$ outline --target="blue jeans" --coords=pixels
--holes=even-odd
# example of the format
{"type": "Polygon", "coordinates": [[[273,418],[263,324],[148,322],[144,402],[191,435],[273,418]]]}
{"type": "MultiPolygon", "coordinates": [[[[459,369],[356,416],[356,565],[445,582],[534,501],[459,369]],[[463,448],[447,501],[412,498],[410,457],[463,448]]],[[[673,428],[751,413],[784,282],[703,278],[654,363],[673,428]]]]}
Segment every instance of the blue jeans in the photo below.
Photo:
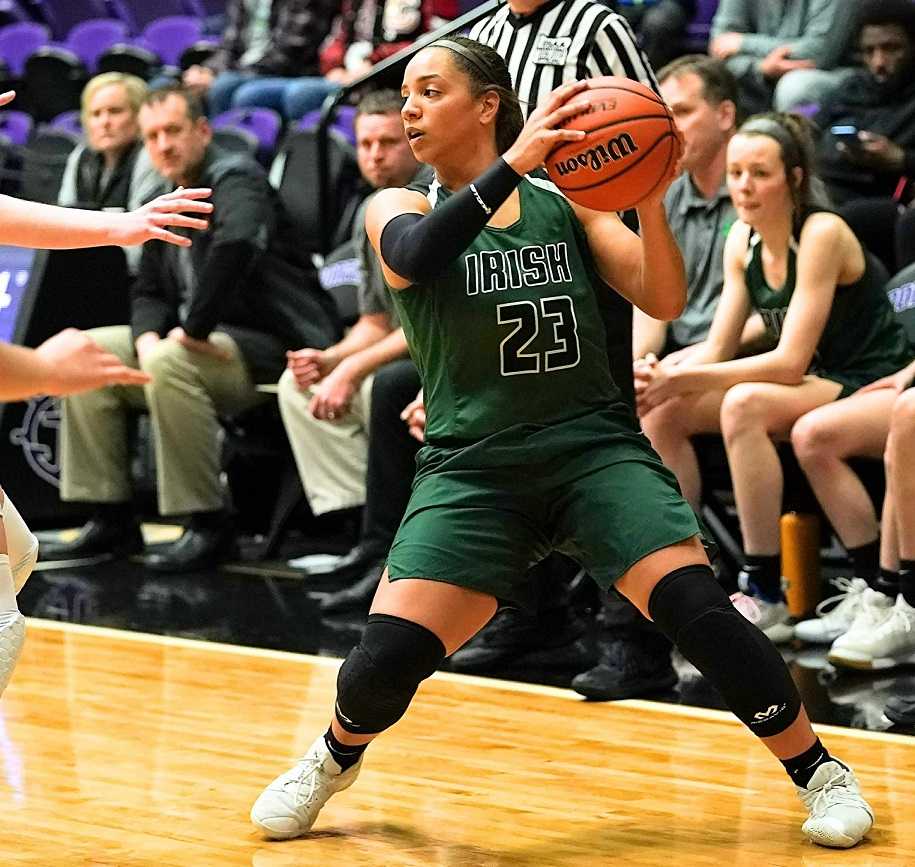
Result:
{"type": "Polygon", "coordinates": [[[297,120],[310,111],[320,108],[328,95],[337,91],[340,85],[320,77],[303,77],[298,79],[290,80],[284,95],[282,113],[288,120],[297,120]]]}

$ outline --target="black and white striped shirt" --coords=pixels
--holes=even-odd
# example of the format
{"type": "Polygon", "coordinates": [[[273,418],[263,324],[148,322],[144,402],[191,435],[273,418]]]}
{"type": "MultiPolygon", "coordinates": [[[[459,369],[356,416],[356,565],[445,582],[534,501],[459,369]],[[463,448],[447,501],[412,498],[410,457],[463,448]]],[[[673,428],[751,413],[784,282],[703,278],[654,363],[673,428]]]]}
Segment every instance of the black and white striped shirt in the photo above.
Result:
{"type": "Polygon", "coordinates": [[[657,91],[658,86],[653,72],[626,20],[598,0],[548,0],[533,13],[522,17],[512,13],[506,3],[491,16],[474,25],[468,36],[495,49],[506,61],[526,116],[530,115],[541,98],[565,82],[605,75],[623,76],[642,82],[657,91]]]}

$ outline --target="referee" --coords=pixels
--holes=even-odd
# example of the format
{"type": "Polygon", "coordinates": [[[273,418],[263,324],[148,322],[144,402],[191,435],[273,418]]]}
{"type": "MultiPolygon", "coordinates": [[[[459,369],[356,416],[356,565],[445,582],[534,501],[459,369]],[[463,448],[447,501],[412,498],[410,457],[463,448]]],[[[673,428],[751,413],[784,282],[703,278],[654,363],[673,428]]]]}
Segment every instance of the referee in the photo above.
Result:
{"type": "MultiPolygon", "coordinates": [[[[574,614],[570,589],[578,568],[570,559],[555,554],[534,568],[538,602],[535,616],[513,609],[504,609],[474,640],[450,657],[452,670],[470,672],[550,667],[583,672],[571,685],[578,688],[580,683],[592,698],[591,682],[599,676],[602,698],[628,698],[672,685],[677,680],[670,661],[670,643],[622,597],[612,592],[604,607],[604,618],[614,624],[612,644],[601,648],[602,664],[590,671],[596,660],[590,636],[594,626],[574,614]],[[550,636],[551,646],[543,645],[544,636],[550,636]]],[[[472,27],[469,36],[495,49],[505,59],[523,110],[528,117],[544,96],[565,82],[606,75],[635,79],[659,92],[656,78],[627,21],[598,0],[509,0],[495,12],[472,27]]],[[[615,291],[596,292],[605,328],[610,368],[615,382],[634,407],[632,371],[632,305],[615,291]]]]}
{"type": "Polygon", "coordinates": [[[605,75],[621,76],[642,82],[658,92],[658,86],[653,72],[626,20],[597,0],[509,0],[490,17],[474,25],[468,36],[496,49],[506,61],[525,114],[529,116],[541,98],[565,82],[605,75]]]}

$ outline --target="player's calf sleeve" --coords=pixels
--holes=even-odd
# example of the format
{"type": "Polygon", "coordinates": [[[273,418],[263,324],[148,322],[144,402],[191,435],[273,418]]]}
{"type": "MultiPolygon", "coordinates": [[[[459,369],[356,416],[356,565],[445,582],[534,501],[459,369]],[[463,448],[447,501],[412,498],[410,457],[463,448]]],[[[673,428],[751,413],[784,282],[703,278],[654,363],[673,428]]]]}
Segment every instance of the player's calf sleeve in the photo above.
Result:
{"type": "Polygon", "coordinates": [[[348,655],[338,672],[336,715],[341,728],[352,734],[374,734],[389,728],[403,716],[421,681],[435,672],[445,657],[445,647],[436,635],[421,625],[393,615],[371,614],[360,642],[348,655]]]}
{"type": "Polygon", "coordinates": [[[15,589],[17,594],[30,575],[37,561],[38,555],[38,541],[30,531],[6,492],[4,491],[2,504],[0,504],[0,517],[2,517],[7,543],[11,571],[13,576],[15,589]]]}
{"type": "Polygon", "coordinates": [[[780,733],[793,723],[801,708],[800,696],[780,654],[760,630],[738,612],[707,566],[681,567],[662,578],[652,591],[648,606],[650,615],[658,626],[676,645],[682,654],[720,691],[732,712],[758,737],[769,737],[780,733]]]}

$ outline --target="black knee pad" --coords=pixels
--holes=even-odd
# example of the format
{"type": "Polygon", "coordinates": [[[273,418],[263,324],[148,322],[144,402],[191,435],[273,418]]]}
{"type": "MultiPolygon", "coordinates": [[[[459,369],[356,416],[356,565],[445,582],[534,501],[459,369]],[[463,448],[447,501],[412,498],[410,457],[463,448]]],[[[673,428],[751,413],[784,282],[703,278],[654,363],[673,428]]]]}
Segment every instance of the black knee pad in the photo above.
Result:
{"type": "Polygon", "coordinates": [[[680,568],[666,575],[654,588],[649,599],[649,612],[657,625],[677,646],[681,652],[722,694],[733,713],[759,737],[768,737],[784,731],[796,719],[801,707],[800,697],[781,655],[760,630],[736,610],[708,567],[696,565],[680,568]]]}
{"type": "Polygon", "coordinates": [[[359,645],[351,650],[338,672],[336,715],[341,728],[352,734],[374,734],[387,729],[403,716],[421,681],[435,672],[445,657],[445,647],[436,635],[421,625],[393,615],[371,614],[359,645]]]}

